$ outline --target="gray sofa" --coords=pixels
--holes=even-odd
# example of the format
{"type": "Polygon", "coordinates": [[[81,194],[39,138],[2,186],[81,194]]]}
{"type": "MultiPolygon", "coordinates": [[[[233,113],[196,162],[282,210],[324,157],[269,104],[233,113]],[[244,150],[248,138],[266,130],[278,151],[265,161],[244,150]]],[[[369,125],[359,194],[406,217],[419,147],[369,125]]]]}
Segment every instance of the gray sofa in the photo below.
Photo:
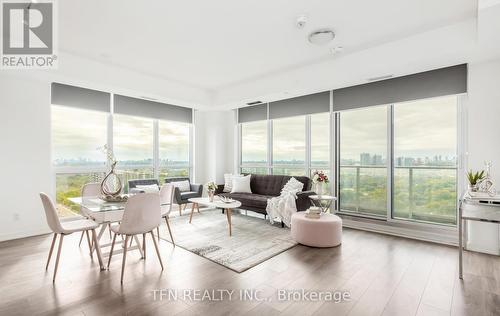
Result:
{"type": "MultiPolygon", "coordinates": [[[[266,215],[267,199],[277,196],[279,196],[283,187],[289,180],[292,176],[272,175],[259,175],[251,174],[250,186],[252,193],[229,193],[223,192],[224,185],[219,185],[216,194],[232,198],[241,202],[242,204],[241,209],[249,210],[266,215]]],[[[316,194],[315,192],[311,191],[311,179],[304,176],[293,177],[304,184],[303,191],[297,194],[296,206],[298,211],[305,211],[312,205],[308,196],[316,194]]]]}

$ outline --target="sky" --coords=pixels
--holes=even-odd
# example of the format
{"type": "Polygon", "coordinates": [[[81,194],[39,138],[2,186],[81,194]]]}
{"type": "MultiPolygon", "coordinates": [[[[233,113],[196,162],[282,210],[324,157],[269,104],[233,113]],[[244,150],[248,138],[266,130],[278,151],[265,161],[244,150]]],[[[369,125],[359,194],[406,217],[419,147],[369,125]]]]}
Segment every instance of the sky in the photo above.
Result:
{"type": "MultiPolygon", "coordinates": [[[[439,98],[396,104],[394,108],[394,150],[395,156],[420,157],[439,155],[451,157],[456,156],[456,120],[457,116],[456,97],[439,98]]],[[[104,154],[96,149],[106,143],[107,114],[103,113],[57,106],[52,106],[52,138],[54,159],[76,159],[80,157],[95,161],[105,161],[104,154]]],[[[340,134],[341,158],[358,160],[361,153],[380,154],[385,158],[387,149],[387,106],[379,106],[342,112],[340,134]]],[[[153,121],[149,119],[114,115],[114,149],[117,160],[134,160],[153,159],[153,121]]],[[[273,156],[275,161],[286,160],[304,160],[305,152],[305,118],[301,116],[273,120],[273,156]]],[[[189,154],[189,125],[181,123],[161,121],[159,125],[160,159],[187,161],[189,154]]],[[[253,161],[266,160],[267,124],[264,120],[244,124],[242,128],[242,161],[253,161]]],[[[329,113],[311,115],[312,160],[320,161],[329,160],[329,113]]]]}
{"type": "MultiPolygon", "coordinates": [[[[78,159],[79,157],[95,161],[105,161],[105,154],[96,149],[106,144],[107,117],[106,113],[83,110],[59,106],[52,106],[52,131],[53,159],[78,159]]],[[[114,146],[114,152],[117,160],[140,160],[153,158],[153,119],[131,117],[123,115],[114,115],[114,136],[113,140],[114,146]]],[[[183,123],[160,121],[159,126],[160,158],[179,161],[187,161],[189,156],[189,125],[183,123]]]]}
{"type": "MultiPolygon", "coordinates": [[[[395,104],[394,117],[394,150],[395,156],[431,158],[435,155],[452,157],[456,156],[457,122],[457,114],[456,97],[452,96],[395,104]]],[[[387,106],[377,106],[368,108],[346,111],[340,114],[340,135],[341,159],[359,159],[361,153],[379,154],[386,159],[387,153],[387,106]]],[[[303,116],[276,120],[273,123],[273,155],[275,160],[303,159],[304,155],[305,131],[305,120],[303,116]]],[[[266,158],[266,121],[244,123],[242,133],[243,161],[261,160],[266,158]]],[[[329,127],[328,114],[312,114],[311,123],[312,160],[328,160],[329,127]]]]}

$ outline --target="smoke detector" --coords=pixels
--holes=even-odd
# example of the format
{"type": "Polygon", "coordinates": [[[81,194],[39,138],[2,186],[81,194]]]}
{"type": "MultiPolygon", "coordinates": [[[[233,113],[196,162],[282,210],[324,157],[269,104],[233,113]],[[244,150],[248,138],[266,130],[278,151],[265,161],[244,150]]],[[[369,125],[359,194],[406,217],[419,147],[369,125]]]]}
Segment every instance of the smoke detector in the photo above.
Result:
{"type": "Polygon", "coordinates": [[[313,44],[322,46],[327,44],[332,41],[335,37],[335,33],[330,29],[321,29],[319,30],[313,31],[313,32],[309,34],[308,38],[309,42],[313,44]]]}
{"type": "Polygon", "coordinates": [[[296,22],[296,26],[299,30],[300,29],[304,28],[307,22],[307,17],[305,15],[301,15],[297,17],[296,22]]]}

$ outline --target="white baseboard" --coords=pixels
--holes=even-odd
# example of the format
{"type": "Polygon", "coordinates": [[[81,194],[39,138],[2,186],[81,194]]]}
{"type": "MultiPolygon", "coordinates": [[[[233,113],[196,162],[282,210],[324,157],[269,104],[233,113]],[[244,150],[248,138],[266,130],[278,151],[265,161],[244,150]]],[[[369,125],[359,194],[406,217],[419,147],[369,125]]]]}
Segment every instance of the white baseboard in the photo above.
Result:
{"type": "Polygon", "coordinates": [[[44,228],[40,229],[37,229],[26,231],[12,233],[6,234],[0,234],[0,242],[5,241],[35,236],[47,234],[51,232],[49,228],[44,228]]]}
{"type": "Polygon", "coordinates": [[[472,244],[472,246],[470,242],[467,242],[465,249],[469,251],[484,253],[494,255],[500,255],[500,249],[490,248],[483,247],[472,244]]]}

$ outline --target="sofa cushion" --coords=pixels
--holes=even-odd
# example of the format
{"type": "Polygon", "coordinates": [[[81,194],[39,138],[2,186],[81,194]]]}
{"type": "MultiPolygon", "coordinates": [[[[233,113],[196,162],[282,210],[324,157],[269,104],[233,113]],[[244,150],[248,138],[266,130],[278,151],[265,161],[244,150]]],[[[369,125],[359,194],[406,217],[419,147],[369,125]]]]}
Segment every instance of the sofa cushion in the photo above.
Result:
{"type": "MultiPolygon", "coordinates": [[[[291,178],[291,176],[275,175],[259,175],[251,174],[251,189],[253,193],[262,195],[275,196],[279,196],[282,189],[285,185],[291,178]]],[[[303,191],[306,191],[310,189],[310,181],[308,177],[302,176],[296,176],[295,179],[304,184],[303,191]]]]}
{"type": "Polygon", "coordinates": [[[267,199],[271,198],[271,196],[262,195],[247,193],[222,193],[221,196],[225,196],[236,200],[241,202],[243,207],[245,206],[250,207],[257,208],[265,210],[267,205],[267,199]]]}
{"type": "Polygon", "coordinates": [[[191,198],[199,197],[198,192],[193,192],[189,191],[191,192],[180,192],[181,198],[183,200],[187,200],[191,198]]]}

